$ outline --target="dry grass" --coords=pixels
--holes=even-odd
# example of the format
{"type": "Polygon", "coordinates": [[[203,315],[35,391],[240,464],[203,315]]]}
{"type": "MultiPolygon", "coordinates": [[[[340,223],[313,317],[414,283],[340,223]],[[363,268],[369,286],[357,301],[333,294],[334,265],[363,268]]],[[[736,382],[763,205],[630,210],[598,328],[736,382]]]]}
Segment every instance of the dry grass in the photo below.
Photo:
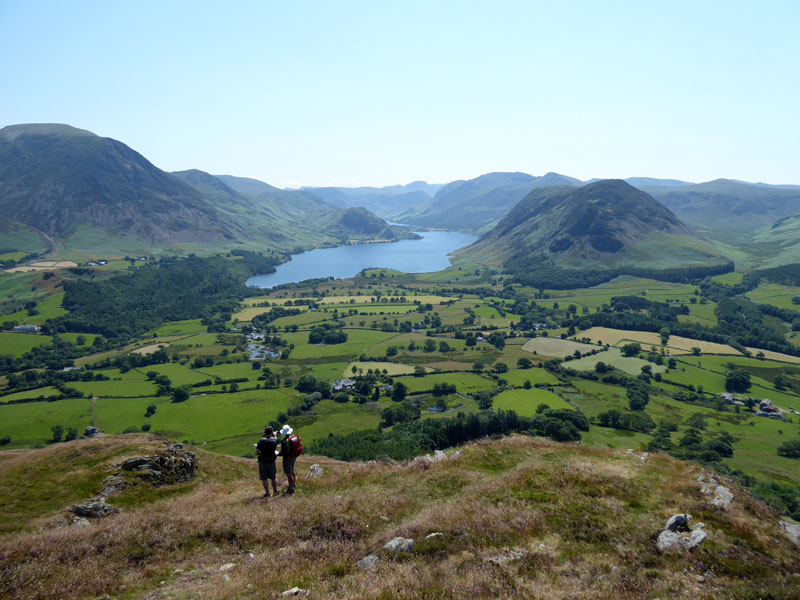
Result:
{"type": "MultiPolygon", "coordinates": [[[[392,376],[413,374],[415,370],[415,366],[400,363],[365,361],[357,361],[348,363],[341,373],[345,377],[350,377],[353,375],[352,368],[355,367],[365,373],[370,369],[380,371],[386,370],[388,374],[392,376]]],[[[426,371],[431,371],[431,369],[426,369],[426,371]]]]}
{"type": "Polygon", "coordinates": [[[782,353],[750,347],[746,349],[751,352],[754,357],[759,353],[763,353],[765,359],[796,364],[800,363],[800,357],[789,355],[782,353]]]}
{"type": "Polygon", "coordinates": [[[133,354],[146,355],[152,354],[156,352],[169,346],[169,343],[159,343],[157,344],[152,344],[145,346],[140,347],[132,351],[133,354]]]}
{"type": "Polygon", "coordinates": [[[558,338],[542,337],[537,337],[529,340],[522,346],[522,350],[529,352],[550,357],[563,358],[574,354],[575,349],[583,353],[593,350],[597,350],[597,346],[592,346],[588,344],[558,338]]]}
{"type": "MultiPolygon", "coordinates": [[[[578,333],[578,337],[591,339],[595,343],[601,341],[605,344],[616,346],[631,342],[640,342],[647,350],[651,346],[661,349],[661,339],[659,333],[615,329],[600,327],[594,327],[578,333]]],[[[677,336],[670,336],[666,348],[670,354],[678,355],[691,353],[693,347],[699,347],[702,354],[719,354],[742,355],[739,351],[729,345],[703,341],[677,336]]]]}
{"type": "MultiPolygon", "coordinates": [[[[636,455],[515,436],[501,441],[484,441],[466,446],[459,458],[427,467],[390,464],[348,464],[322,459],[326,474],[318,480],[303,479],[312,457],[302,457],[297,495],[264,501],[254,476],[221,483],[211,476],[180,497],[157,501],[98,521],[87,527],[58,527],[0,538],[0,596],[11,598],[78,598],[108,595],[130,598],[273,598],[294,585],[309,590],[311,598],[462,598],[466,597],[605,598],[609,599],[687,597],[720,598],[796,597],[800,590],[798,553],[778,530],[775,514],[737,489],[732,510],[718,513],[701,496],[690,464],[655,454],[643,463],[636,455]],[[690,556],[657,554],[652,540],[672,513],[686,511],[705,523],[710,538],[690,556]],[[411,554],[390,556],[379,549],[397,534],[417,541],[411,554]],[[375,570],[365,573],[354,566],[357,560],[374,551],[382,556],[375,570]],[[701,584],[695,578],[709,569],[716,573],[701,584]],[[433,541],[420,541],[432,531],[444,534],[433,541]],[[220,573],[221,564],[235,563],[235,567],[220,573]]],[[[233,458],[235,469],[255,464],[233,458]]]]}
{"type": "Polygon", "coordinates": [[[45,271],[45,270],[62,268],[77,267],[77,263],[70,261],[40,261],[29,265],[21,266],[5,270],[5,272],[11,273],[45,271]]]}

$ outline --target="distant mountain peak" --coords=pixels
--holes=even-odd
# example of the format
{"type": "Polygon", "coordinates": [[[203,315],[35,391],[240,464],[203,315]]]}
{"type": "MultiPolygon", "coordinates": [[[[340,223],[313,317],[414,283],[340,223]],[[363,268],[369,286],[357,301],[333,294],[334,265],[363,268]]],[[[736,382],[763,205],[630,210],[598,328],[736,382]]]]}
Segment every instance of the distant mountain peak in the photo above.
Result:
{"type": "Polygon", "coordinates": [[[10,141],[22,135],[50,135],[100,137],[95,134],[87,130],[76,128],[66,124],[50,123],[32,123],[30,124],[20,124],[10,125],[0,129],[0,137],[10,141]]]}

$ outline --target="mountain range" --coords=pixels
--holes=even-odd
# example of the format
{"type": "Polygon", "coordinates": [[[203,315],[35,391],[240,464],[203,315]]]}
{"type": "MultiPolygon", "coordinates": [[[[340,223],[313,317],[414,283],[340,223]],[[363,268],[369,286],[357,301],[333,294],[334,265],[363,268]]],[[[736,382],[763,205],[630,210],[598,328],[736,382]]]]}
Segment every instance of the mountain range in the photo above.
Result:
{"type": "Polygon", "coordinates": [[[0,130],[0,250],[40,249],[44,241],[65,257],[151,253],[219,252],[238,247],[283,252],[355,241],[396,240],[415,236],[407,227],[395,227],[382,219],[390,219],[422,228],[457,230],[484,235],[474,255],[504,257],[515,243],[564,263],[613,264],[636,257],[632,246],[663,248],[662,234],[681,237],[680,252],[670,251],[676,261],[691,264],[733,255],[739,264],[780,264],[800,258],[800,185],[767,185],[724,178],[699,184],[679,180],[636,177],[593,188],[607,180],[584,181],[554,172],[539,176],[516,172],[496,172],[444,184],[422,182],[382,187],[322,187],[284,190],[255,179],[206,173],[195,169],[170,173],[161,170],[124,143],[64,124],[11,125],[0,130]],[[589,210],[567,192],[587,188],[596,196],[589,210]],[[594,217],[593,231],[576,236],[565,232],[594,217]],[[648,232],[640,208],[663,218],[648,232]],[[602,208],[595,193],[599,190],[608,195],[602,208]],[[527,231],[532,211],[536,212],[535,230],[527,231]],[[634,197],[633,188],[645,193],[634,197]],[[600,231],[609,227],[610,237],[600,231]]]}
{"type": "Polygon", "coordinates": [[[345,211],[306,191],[283,190],[255,180],[224,176],[219,178],[198,170],[167,173],[121,142],[66,125],[54,124],[11,125],[0,130],[0,213],[3,217],[3,231],[18,223],[37,232],[67,255],[121,254],[217,248],[224,249],[239,246],[283,251],[362,239],[396,240],[413,236],[406,228],[393,228],[373,215],[360,215],[370,221],[368,234],[359,219],[345,218],[345,211]],[[376,218],[382,225],[376,228],[376,218]]]}

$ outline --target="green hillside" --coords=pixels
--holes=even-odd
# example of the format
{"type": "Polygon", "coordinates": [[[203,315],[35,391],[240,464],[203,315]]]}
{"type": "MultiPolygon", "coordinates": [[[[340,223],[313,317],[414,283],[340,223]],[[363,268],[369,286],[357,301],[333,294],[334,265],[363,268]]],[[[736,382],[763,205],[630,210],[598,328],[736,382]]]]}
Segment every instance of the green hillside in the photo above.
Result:
{"type": "Polygon", "coordinates": [[[397,219],[403,222],[421,226],[471,232],[483,232],[489,229],[534,188],[558,185],[579,185],[579,180],[553,173],[549,173],[541,177],[536,177],[523,173],[489,173],[468,181],[458,181],[450,183],[438,191],[433,199],[427,206],[398,215],[397,219]]]}
{"type": "Polygon", "coordinates": [[[65,125],[51,124],[12,125],[0,130],[0,214],[14,221],[0,221],[0,253],[45,250],[52,246],[60,256],[82,261],[96,257],[109,257],[139,254],[209,254],[243,247],[258,250],[289,251],[345,243],[353,239],[400,239],[411,235],[405,230],[396,230],[372,215],[380,223],[373,233],[347,227],[345,213],[310,192],[281,190],[259,181],[225,176],[218,178],[198,170],[166,174],[123,143],[65,125]]]}
{"type": "Polygon", "coordinates": [[[549,262],[563,269],[605,269],[626,266],[657,269],[712,266],[728,262],[714,247],[647,194],[620,180],[604,180],[578,188],[561,186],[534,190],[474,245],[463,252],[461,256],[496,264],[506,263],[512,272],[519,275],[535,263],[549,262]]]}

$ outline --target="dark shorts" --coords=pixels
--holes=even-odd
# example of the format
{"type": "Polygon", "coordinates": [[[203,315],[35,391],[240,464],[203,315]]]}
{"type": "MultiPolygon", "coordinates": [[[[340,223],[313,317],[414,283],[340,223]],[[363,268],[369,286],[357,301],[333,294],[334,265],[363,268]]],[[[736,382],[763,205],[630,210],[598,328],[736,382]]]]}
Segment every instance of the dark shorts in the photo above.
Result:
{"type": "Polygon", "coordinates": [[[275,461],[269,462],[259,462],[259,476],[261,481],[268,480],[276,480],[276,465],[275,461]]]}
{"type": "Polygon", "coordinates": [[[283,470],[284,474],[288,475],[294,473],[295,464],[296,460],[296,457],[283,457],[283,470]]]}

